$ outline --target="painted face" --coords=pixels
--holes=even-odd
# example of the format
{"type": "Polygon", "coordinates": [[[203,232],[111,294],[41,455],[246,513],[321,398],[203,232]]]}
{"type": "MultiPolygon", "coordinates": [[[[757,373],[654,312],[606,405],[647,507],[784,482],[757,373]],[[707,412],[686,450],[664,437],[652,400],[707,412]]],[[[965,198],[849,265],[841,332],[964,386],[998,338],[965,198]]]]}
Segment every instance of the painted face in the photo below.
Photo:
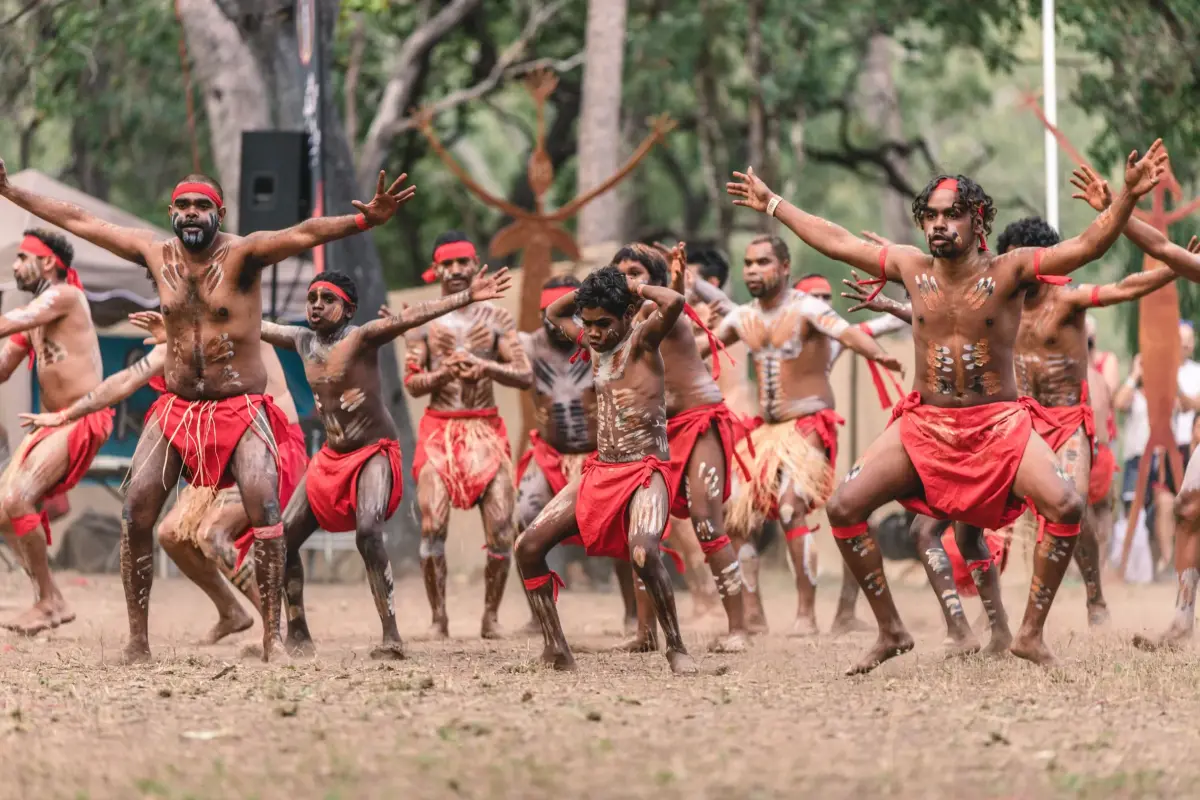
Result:
{"type": "Polygon", "coordinates": [[[311,287],[308,292],[306,310],[307,320],[311,329],[318,333],[327,333],[335,330],[347,322],[353,316],[354,308],[327,288],[321,287],[311,287]]]}
{"type": "Polygon", "coordinates": [[[479,267],[478,258],[464,256],[454,259],[447,259],[434,263],[434,267],[441,280],[443,287],[451,294],[466,290],[479,267]]]}
{"type": "Polygon", "coordinates": [[[45,278],[43,274],[44,261],[50,261],[24,251],[18,251],[13,266],[13,271],[16,285],[21,291],[33,293],[37,290],[45,278]]]}
{"type": "Polygon", "coordinates": [[[193,252],[201,252],[208,248],[216,237],[224,215],[224,208],[217,208],[211,199],[201,193],[185,193],[176,198],[169,208],[172,229],[187,249],[193,252]]]}
{"type": "Polygon", "coordinates": [[[921,225],[927,241],[930,253],[937,258],[953,259],[969,252],[976,244],[977,235],[974,226],[974,218],[958,200],[957,192],[949,189],[937,189],[930,196],[926,207],[921,214],[921,225]]]}
{"type": "Polygon", "coordinates": [[[631,259],[627,259],[620,262],[616,265],[617,269],[628,278],[632,280],[635,285],[649,284],[652,283],[650,274],[646,267],[638,261],[631,259]]]}
{"type": "Polygon", "coordinates": [[[624,338],[631,323],[634,307],[623,316],[617,316],[601,307],[586,308],[579,310],[582,321],[588,346],[598,352],[608,352],[616,348],[624,338]]]}
{"type": "Polygon", "coordinates": [[[776,291],[781,283],[786,280],[790,265],[780,262],[770,244],[765,242],[748,245],[744,258],[743,277],[750,294],[757,298],[772,294],[776,291]]]}

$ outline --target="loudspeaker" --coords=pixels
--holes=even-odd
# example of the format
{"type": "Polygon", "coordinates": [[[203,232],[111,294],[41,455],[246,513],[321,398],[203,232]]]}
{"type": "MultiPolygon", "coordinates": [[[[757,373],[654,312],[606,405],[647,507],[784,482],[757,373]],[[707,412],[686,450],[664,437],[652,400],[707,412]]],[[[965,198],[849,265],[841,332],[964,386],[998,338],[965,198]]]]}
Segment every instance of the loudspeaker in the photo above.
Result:
{"type": "Polygon", "coordinates": [[[311,172],[308,152],[309,138],[305,132],[271,130],[244,132],[242,136],[239,233],[245,235],[258,231],[285,229],[306,219],[312,214],[311,172]]]}

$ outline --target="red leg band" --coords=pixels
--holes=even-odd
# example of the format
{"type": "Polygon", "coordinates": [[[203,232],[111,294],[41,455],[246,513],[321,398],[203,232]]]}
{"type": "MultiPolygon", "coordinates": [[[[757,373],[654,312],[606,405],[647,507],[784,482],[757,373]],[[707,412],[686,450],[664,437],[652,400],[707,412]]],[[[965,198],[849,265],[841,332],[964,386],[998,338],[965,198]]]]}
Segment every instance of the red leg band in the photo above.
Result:
{"type": "Polygon", "coordinates": [[[21,537],[27,535],[38,528],[42,523],[42,516],[37,512],[16,517],[10,520],[12,527],[16,536],[21,537]]]}
{"type": "Polygon", "coordinates": [[[719,551],[728,545],[731,545],[731,540],[726,534],[709,541],[699,540],[700,546],[706,558],[719,551]]]}
{"type": "Polygon", "coordinates": [[[1081,524],[1079,522],[1073,523],[1057,523],[1047,521],[1044,527],[1045,532],[1056,537],[1071,537],[1080,535],[1081,524]]]}
{"type": "Polygon", "coordinates": [[[796,539],[811,533],[810,529],[805,524],[786,531],[785,535],[786,541],[790,542],[796,539]]]}
{"type": "Polygon", "coordinates": [[[849,539],[857,537],[867,533],[868,529],[868,525],[865,521],[858,524],[845,527],[841,527],[831,526],[831,532],[834,537],[840,539],[849,539]]]}
{"type": "Polygon", "coordinates": [[[523,583],[527,593],[536,590],[544,586],[549,582],[553,581],[553,599],[556,604],[560,588],[566,585],[557,573],[552,570],[545,575],[533,578],[524,579],[523,583]]]}
{"type": "Polygon", "coordinates": [[[969,562],[967,565],[967,569],[969,573],[973,573],[977,569],[985,573],[989,571],[993,563],[991,559],[980,560],[969,562]]]}
{"type": "Polygon", "coordinates": [[[280,538],[284,534],[282,522],[270,526],[250,528],[255,540],[264,540],[280,538]]]}

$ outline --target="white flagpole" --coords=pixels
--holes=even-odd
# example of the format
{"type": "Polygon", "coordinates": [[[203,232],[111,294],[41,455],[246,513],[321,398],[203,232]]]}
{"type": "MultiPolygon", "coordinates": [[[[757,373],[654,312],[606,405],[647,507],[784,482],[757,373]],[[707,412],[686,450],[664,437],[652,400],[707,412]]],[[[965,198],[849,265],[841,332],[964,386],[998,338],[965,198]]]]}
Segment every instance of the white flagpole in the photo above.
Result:
{"type": "MultiPolygon", "coordinates": [[[[1043,90],[1044,110],[1047,121],[1052,125],[1057,126],[1057,99],[1055,33],[1055,7],[1054,0],[1042,0],[1043,38],[1043,90]]],[[[1048,128],[1044,134],[1046,197],[1046,220],[1054,229],[1059,230],[1058,147],[1054,134],[1048,128]]]]}

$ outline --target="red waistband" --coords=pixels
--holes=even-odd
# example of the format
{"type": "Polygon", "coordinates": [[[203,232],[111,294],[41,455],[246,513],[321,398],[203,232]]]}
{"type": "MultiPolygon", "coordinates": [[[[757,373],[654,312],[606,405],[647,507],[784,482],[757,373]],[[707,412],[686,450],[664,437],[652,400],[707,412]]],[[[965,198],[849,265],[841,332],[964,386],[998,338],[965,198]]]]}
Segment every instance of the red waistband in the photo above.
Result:
{"type": "Polygon", "coordinates": [[[491,407],[479,409],[443,410],[427,408],[424,413],[427,416],[440,419],[455,419],[488,418],[499,416],[497,407],[491,407]]]}

